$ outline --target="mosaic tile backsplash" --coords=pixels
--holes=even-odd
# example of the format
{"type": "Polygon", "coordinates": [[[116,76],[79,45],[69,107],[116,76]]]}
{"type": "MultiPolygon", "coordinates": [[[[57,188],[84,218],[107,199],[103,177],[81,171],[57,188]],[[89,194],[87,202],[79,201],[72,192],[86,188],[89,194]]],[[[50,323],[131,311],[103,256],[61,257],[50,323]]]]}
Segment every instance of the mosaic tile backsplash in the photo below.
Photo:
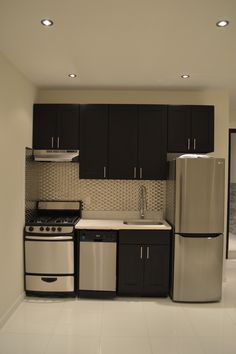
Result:
{"type": "Polygon", "coordinates": [[[141,181],[125,180],[79,180],[79,164],[62,162],[58,163],[52,162],[33,162],[27,166],[28,170],[27,175],[28,191],[31,201],[42,200],[83,200],[83,209],[87,211],[118,211],[139,210],[140,206],[140,189],[141,185],[145,186],[147,190],[147,210],[154,211],[160,211],[164,209],[165,205],[165,181],[157,181],[145,180],[141,181]]]}

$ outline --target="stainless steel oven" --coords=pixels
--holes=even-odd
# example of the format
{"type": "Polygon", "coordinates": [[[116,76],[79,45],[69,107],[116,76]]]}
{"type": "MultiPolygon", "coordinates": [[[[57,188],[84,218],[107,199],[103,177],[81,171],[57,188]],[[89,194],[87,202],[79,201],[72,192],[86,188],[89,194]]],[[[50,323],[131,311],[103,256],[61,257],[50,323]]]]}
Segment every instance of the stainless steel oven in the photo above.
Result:
{"type": "Polygon", "coordinates": [[[25,264],[25,289],[27,295],[64,295],[75,295],[75,249],[74,245],[75,239],[75,225],[79,218],[78,212],[81,205],[75,202],[75,206],[70,203],[70,210],[65,210],[65,202],[60,206],[60,202],[53,202],[49,204],[44,204],[44,212],[40,211],[35,217],[26,224],[24,238],[25,264]],[[73,213],[77,210],[77,214],[73,213]],[[50,209],[47,208],[50,204],[50,209]]]}

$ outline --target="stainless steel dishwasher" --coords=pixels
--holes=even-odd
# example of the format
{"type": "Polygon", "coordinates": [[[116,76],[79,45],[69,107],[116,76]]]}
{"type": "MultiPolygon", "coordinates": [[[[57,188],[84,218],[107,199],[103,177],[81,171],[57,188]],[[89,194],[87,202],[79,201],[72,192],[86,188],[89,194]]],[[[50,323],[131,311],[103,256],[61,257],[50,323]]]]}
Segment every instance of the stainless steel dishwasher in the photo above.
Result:
{"type": "Polygon", "coordinates": [[[93,230],[80,230],[79,255],[79,296],[90,297],[111,297],[116,295],[116,270],[117,248],[117,232],[113,231],[101,230],[97,231],[93,230]]]}

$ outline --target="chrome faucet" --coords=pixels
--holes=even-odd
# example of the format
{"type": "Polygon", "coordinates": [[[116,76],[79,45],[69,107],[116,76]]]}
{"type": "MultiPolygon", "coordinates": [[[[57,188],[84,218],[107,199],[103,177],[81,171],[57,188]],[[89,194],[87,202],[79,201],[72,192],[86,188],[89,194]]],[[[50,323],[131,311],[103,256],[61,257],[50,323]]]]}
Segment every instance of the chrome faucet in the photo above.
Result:
{"type": "Polygon", "coordinates": [[[142,185],[141,188],[141,195],[140,212],[140,218],[143,219],[144,219],[146,208],[147,210],[147,194],[146,187],[142,185]]]}

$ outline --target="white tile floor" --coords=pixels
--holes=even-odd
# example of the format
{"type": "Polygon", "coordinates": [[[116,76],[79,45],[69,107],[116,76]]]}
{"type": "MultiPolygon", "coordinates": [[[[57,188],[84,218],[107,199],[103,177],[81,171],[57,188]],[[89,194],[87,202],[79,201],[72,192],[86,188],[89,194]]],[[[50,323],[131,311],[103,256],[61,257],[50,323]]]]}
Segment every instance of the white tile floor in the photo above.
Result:
{"type": "Polygon", "coordinates": [[[0,331],[0,354],[7,354],[155,354],[236,354],[236,261],[231,260],[227,262],[226,281],[223,286],[223,298],[220,303],[204,304],[180,304],[174,303],[169,299],[147,299],[119,298],[115,300],[84,300],[80,299],[60,300],[26,299],[19,307],[0,331]]]}

